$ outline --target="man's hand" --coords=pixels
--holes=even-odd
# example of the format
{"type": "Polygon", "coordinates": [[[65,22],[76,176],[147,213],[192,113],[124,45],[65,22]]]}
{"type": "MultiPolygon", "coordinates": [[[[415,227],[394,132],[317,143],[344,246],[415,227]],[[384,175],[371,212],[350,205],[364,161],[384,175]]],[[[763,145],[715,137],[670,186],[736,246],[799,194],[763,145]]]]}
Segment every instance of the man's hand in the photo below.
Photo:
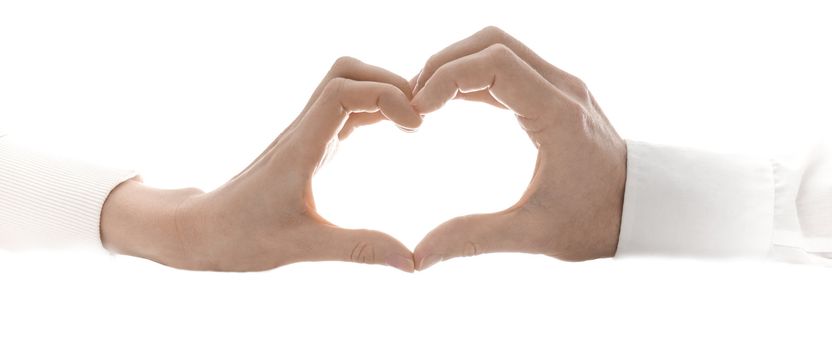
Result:
{"type": "Polygon", "coordinates": [[[616,250],[621,216],[626,172],[626,145],[613,128],[582,81],[548,63],[518,41],[497,28],[489,27],[443,50],[430,58],[415,83],[412,104],[419,113],[425,114],[438,110],[450,99],[458,98],[485,102],[514,112],[521,125],[539,150],[535,172],[528,189],[516,204],[502,212],[458,217],[440,225],[427,235],[414,251],[415,267],[421,271],[442,260],[493,252],[520,252],[544,254],[564,260],[575,261],[614,256],[616,250]]]}
{"type": "Polygon", "coordinates": [[[127,181],[113,191],[106,202],[102,213],[101,232],[105,247],[116,252],[148,258],[178,268],[202,270],[241,271],[265,270],[300,261],[338,260],[389,265],[411,273],[414,268],[412,253],[397,240],[381,232],[366,230],[350,230],[337,227],[317,214],[311,190],[311,178],[324,157],[329,143],[337,136],[345,137],[354,126],[386,117],[404,129],[413,129],[421,125],[421,118],[410,106],[410,86],[406,80],[383,69],[365,64],[351,57],[338,60],[309,100],[308,104],[296,119],[250,166],[217,190],[207,193],[192,189],[166,191],[149,188],[136,181],[127,181]],[[347,118],[354,119],[344,128],[347,118]]]}

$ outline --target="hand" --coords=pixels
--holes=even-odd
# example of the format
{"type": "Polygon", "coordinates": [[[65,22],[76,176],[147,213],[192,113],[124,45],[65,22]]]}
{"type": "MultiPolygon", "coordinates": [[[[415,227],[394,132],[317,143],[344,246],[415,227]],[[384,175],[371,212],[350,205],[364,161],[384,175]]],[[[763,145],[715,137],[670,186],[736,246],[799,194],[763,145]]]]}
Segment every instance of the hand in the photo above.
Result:
{"type": "Polygon", "coordinates": [[[528,189],[516,204],[501,212],[459,217],[443,223],[427,235],[414,251],[415,267],[421,271],[442,260],[493,252],[519,252],[544,254],[564,260],[575,261],[614,256],[616,249],[620,223],[626,172],[626,145],[613,128],[582,81],[546,62],[523,44],[497,28],[489,27],[441,51],[430,58],[415,83],[412,106],[424,115],[437,110],[449,100],[456,98],[485,102],[512,111],[538,150],[536,169],[528,189]]]}
{"type": "Polygon", "coordinates": [[[383,69],[365,64],[355,59],[343,58],[338,60],[313,94],[305,108],[289,127],[244,171],[216,190],[206,193],[192,189],[166,191],[150,188],[137,181],[127,181],[113,191],[104,205],[101,223],[102,240],[107,248],[113,251],[147,258],[178,268],[201,270],[240,271],[265,270],[300,261],[338,260],[389,265],[411,273],[414,268],[412,253],[397,240],[381,232],[366,230],[351,230],[340,228],[328,222],[316,212],[311,189],[311,178],[324,157],[329,143],[338,135],[345,137],[354,126],[386,117],[405,129],[413,129],[421,125],[421,118],[410,106],[410,86],[406,80],[383,69]],[[353,119],[347,127],[343,127],[348,117],[353,119]]]}

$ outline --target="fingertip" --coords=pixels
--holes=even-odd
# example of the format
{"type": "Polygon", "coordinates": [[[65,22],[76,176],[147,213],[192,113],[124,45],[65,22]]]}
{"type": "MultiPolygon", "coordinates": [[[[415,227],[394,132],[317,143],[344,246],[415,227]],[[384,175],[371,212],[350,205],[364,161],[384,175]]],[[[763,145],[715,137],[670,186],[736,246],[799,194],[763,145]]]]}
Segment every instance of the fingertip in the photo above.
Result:
{"type": "Polygon", "coordinates": [[[412,128],[397,124],[397,127],[402,131],[406,133],[413,133],[417,131],[419,129],[417,128],[412,128]]]}
{"type": "Polygon", "coordinates": [[[385,263],[389,266],[396,268],[404,272],[411,273],[415,272],[415,263],[412,255],[406,256],[394,253],[389,255],[385,259],[385,263]]]}
{"type": "Polygon", "coordinates": [[[426,269],[433,265],[442,260],[440,255],[436,252],[431,251],[427,249],[421,244],[414,250],[413,259],[415,263],[415,268],[418,272],[426,269]]]}
{"type": "Polygon", "coordinates": [[[413,111],[418,115],[422,116],[427,113],[425,106],[425,96],[423,91],[416,92],[410,102],[410,106],[413,111]]]}
{"type": "Polygon", "coordinates": [[[394,122],[398,127],[404,131],[409,132],[415,131],[422,123],[422,119],[418,112],[412,106],[409,98],[402,93],[396,93],[394,94],[386,94],[382,95],[378,102],[381,114],[386,118],[394,122]]]}
{"type": "Polygon", "coordinates": [[[338,137],[339,141],[341,141],[347,138],[354,130],[356,128],[351,121],[352,120],[348,120],[338,133],[338,137]]]}
{"type": "Polygon", "coordinates": [[[393,120],[402,131],[409,132],[413,132],[417,130],[421,125],[423,120],[422,116],[415,110],[411,104],[405,103],[401,108],[401,110],[397,113],[398,117],[394,119],[390,118],[389,119],[393,120]]]}
{"type": "Polygon", "coordinates": [[[418,271],[422,271],[443,260],[442,254],[434,248],[434,243],[433,243],[435,235],[431,232],[420,242],[414,250],[413,257],[415,264],[415,269],[418,271]]]}
{"type": "Polygon", "coordinates": [[[417,92],[411,100],[410,103],[411,108],[419,115],[423,115],[431,113],[441,108],[449,100],[454,98],[456,90],[444,92],[445,87],[436,84],[428,85],[427,84],[417,92]]]}
{"type": "Polygon", "coordinates": [[[302,260],[307,261],[343,261],[357,263],[374,264],[390,266],[406,272],[416,271],[412,253],[409,248],[393,237],[383,232],[373,230],[357,229],[346,229],[326,224],[323,230],[319,227],[314,229],[318,234],[304,235],[313,240],[305,243],[313,248],[308,250],[302,260]]]}
{"type": "Polygon", "coordinates": [[[343,141],[344,140],[352,133],[352,129],[341,129],[343,130],[339,131],[338,136],[339,141],[343,141]]]}
{"type": "Polygon", "coordinates": [[[423,268],[422,267],[422,263],[424,259],[425,255],[420,249],[418,246],[416,249],[414,249],[413,257],[415,269],[420,272],[423,268]]]}
{"type": "Polygon", "coordinates": [[[411,250],[398,240],[388,234],[378,231],[370,231],[377,239],[375,243],[377,249],[381,249],[386,252],[382,254],[383,258],[375,263],[389,266],[408,273],[413,273],[415,270],[415,262],[411,250]]]}
{"type": "Polygon", "coordinates": [[[399,126],[402,131],[411,133],[414,132],[420,128],[423,122],[423,115],[419,113],[411,106],[410,107],[407,117],[403,119],[404,124],[399,126]]]}
{"type": "Polygon", "coordinates": [[[419,262],[417,266],[418,271],[423,271],[440,262],[443,260],[441,256],[437,255],[427,255],[419,260],[419,262]]]}

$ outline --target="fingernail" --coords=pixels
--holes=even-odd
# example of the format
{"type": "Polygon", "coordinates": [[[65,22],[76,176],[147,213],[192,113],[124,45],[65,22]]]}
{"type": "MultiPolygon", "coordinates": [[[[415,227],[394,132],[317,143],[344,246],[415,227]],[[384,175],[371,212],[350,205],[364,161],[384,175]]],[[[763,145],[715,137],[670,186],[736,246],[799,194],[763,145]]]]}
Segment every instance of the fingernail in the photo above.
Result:
{"type": "Polygon", "coordinates": [[[419,265],[419,270],[424,270],[428,268],[442,260],[441,256],[437,255],[429,255],[422,258],[419,265]]]}
{"type": "Polygon", "coordinates": [[[401,125],[397,125],[398,128],[403,131],[407,133],[412,133],[416,132],[417,129],[411,128],[406,127],[401,125]]]}
{"type": "Polygon", "coordinates": [[[412,257],[407,257],[399,255],[391,255],[386,258],[387,265],[394,267],[405,272],[411,273],[415,270],[413,261],[412,257]]]}
{"type": "Polygon", "coordinates": [[[412,94],[414,94],[417,92],[417,88],[421,79],[421,76],[423,72],[421,69],[415,81],[415,83],[412,89],[412,94]]]}

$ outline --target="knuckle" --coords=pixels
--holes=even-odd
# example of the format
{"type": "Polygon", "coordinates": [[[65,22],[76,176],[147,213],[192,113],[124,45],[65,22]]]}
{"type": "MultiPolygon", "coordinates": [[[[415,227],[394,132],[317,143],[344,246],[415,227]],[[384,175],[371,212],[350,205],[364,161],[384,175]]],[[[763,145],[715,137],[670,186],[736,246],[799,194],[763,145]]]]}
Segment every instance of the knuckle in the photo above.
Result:
{"type": "Polygon", "coordinates": [[[408,80],[402,77],[397,76],[393,79],[395,80],[394,85],[395,89],[404,94],[406,92],[410,93],[410,87],[409,89],[410,84],[408,80]]]}
{"type": "Polygon", "coordinates": [[[493,25],[489,25],[484,28],[480,31],[480,34],[488,38],[497,39],[497,40],[504,39],[508,34],[504,31],[498,27],[493,25]]]}
{"type": "Polygon", "coordinates": [[[575,102],[568,102],[564,107],[566,113],[564,113],[577,121],[584,121],[587,117],[587,112],[584,106],[579,103],[575,102]]]}
{"type": "Polygon", "coordinates": [[[423,67],[422,71],[422,75],[420,78],[424,84],[424,79],[436,70],[438,63],[437,63],[439,59],[438,54],[434,54],[429,57],[426,61],[424,66],[423,67]]]}
{"type": "Polygon", "coordinates": [[[396,99],[407,99],[405,93],[397,87],[393,85],[387,84],[381,84],[381,90],[379,98],[389,101],[396,99]]]}
{"type": "Polygon", "coordinates": [[[488,47],[488,56],[493,60],[494,64],[500,66],[504,66],[512,63],[516,60],[516,56],[510,48],[505,45],[501,43],[497,43],[488,47]]]}
{"type": "MultiPolygon", "coordinates": [[[[447,222],[449,223],[448,224],[455,227],[464,227],[472,224],[475,220],[475,215],[464,215],[466,216],[462,216],[456,217],[447,222]]],[[[456,232],[460,232],[458,231],[453,231],[456,232]]]]}
{"type": "Polygon", "coordinates": [[[471,257],[479,255],[482,253],[482,250],[478,244],[472,241],[467,241],[464,245],[463,252],[463,256],[467,257],[471,257]]]}
{"type": "Polygon", "coordinates": [[[330,70],[334,75],[338,75],[342,74],[346,71],[353,67],[360,62],[359,60],[350,56],[342,56],[335,60],[330,70]]]}
{"type": "Polygon", "coordinates": [[[331,98],[337,96],[347,81],[347,79],[340,77],[336,77],[329,80],[326,84],[322,92],[322,96],[327,96],[325,97],[331,98]]]}
{"type": "Polygon", "coordinates": [[[588,87],[584,81],[572,75],[569,75],[565,78],[564,78],[566,85],[574,94],[578,96],[585,97],[588,95],[589,91],[588,87]]]}
{"type": "Polygon", "coordinates": [[[507,56],[513,54],[512,50],[509,47],[502,43],[495,43],[488,48],[492,54],[496,55],[500,55],[507,56]]]}
{"type": "MultiPolygon", "coordinates": [[[[435,79],[440,80],[444,78],[447,78],[447,76],[450,76],[453,71],[451,68],[452,65],[444,65],[435,69],[434,73],[431,75],[430,79],[435,79]],[[433,78],[436,77],[438,78],[433,78]]],[[[428,83],[426,79],[423,83],[424,84],[428,83]]]]}
{"type": "Polygon", "coordinates": [[[371,264],[376,262],[375,246],[363,241],[355,244],[349,255],[348,260],[352,262],[359,263],[364,263],[371,264]]]}

